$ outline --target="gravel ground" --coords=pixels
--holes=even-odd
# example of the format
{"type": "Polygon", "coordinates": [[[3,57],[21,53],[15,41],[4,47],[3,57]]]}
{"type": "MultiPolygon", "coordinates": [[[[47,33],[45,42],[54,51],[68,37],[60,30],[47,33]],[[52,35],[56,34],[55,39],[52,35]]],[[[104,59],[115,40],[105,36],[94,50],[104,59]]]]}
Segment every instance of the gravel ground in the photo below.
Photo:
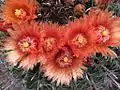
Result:
{"type": "Polygon", "coordinates": [[[0,90],[23,90],[22,81],[21,83],[22,80],[17,76],[19,75],[15,75],[10,72],[8,68],[8,65],[1,63],[0,66],[0,90]]]}

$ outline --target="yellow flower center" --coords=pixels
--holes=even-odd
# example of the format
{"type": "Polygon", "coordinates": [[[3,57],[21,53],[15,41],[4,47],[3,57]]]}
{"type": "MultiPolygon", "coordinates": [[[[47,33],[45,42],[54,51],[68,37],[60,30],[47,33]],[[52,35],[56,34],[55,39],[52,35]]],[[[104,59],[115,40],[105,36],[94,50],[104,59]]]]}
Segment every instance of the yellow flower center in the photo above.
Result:
{"type": "Polygon", "coordinates": [[[26,16],[26,12],[22,9],[15,9],[15,16],[19,18],[24,18],[26,16]]]}
{"type": "Polygon", "coordinates": [[[45,39],[44,44],[44,50],[47,52],[51,51],[54,47],[53,47],[55,43],[55,38],[51,38],[53,37],[45,39]]]}
{"type": "Polygon", "coordinates": [[[100,43],[104,43],[108,41],[110,38],[110,33],[108,28],[107,30],[107,28],[103,26],[99,26],[97,30],[98,30],[98,34],[99,40],[98,42],[100,43]]]}
{"type": "Polygon", "coordinates": [[[109,31],[108,30],[104,30],[102,33],[103,36],[105,37],[109,35],[109,31]]]}
{"type": "Polygon", "coordinates": [[[64,61],[65,63],[69,62],[69,58],[68,57],[64,57],[64,61]]]}
{"type": "Polygon", "coordinates": [[[83,47],[87,42],[87,40],[83,35],[79,34],[74,37],[76,38],[73,38],[73,43],[80,48],[81,47],[83,47]]]}
{"type": "Polygon", "coordinates": [[[27,42],[23,42],[23,47],[25,48],[27,48],[31,45],[27,42]]]}
{"type": "Polygon", "coordinates": [[[18,42],[19,49],[23,52],[32,52],[32,51],[37,49],[37,47],[38,43],[36,38],[32,37],[28,37],[30,36],[26,37],[22,39],[18,42]]]}
{"type": "Polygon", "coordinates": [[[60,49],[58,53],[56,54],[55,58],[56,62],[61,68],[68,67],[72,65],[73,59],[72,50],[68,47],[63,47],[63,49],[60,49]]]}
{"type": "Polygon", "coordinates": [[[100,31],[102,36],[105,37],[109,36],[109,32],[110,33],[108,29],[107,28],[103,26],[99,26],[99,31],[100,31]]]}

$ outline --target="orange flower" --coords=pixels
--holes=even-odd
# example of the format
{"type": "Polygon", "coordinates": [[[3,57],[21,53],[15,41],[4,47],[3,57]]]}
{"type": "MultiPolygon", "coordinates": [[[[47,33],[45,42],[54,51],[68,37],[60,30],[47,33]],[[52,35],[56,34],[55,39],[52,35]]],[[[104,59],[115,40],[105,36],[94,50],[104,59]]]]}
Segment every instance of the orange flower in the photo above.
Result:
{"type": "Polygon", "coordinates": [[[43,50],[43,55],[45,55],[48,60],[53,59],[54,55],[57,51],[58,49],[62,44],[61,39],[62,41],[61,37],[62,39],[62,34],[61,33],[63,32],[60,32],[60,29],[57,24],[48,23],[50,24],[46,23],[44,23],[44,31],[42,32],[41,41],[41,46],[43,50]]]}
{"type": "Polygon", "coordinates": [[[98,40],[96,42],[95,47],[97,52],[101,52],[102,54],[107,55],[116,56],[116,55],[112,50],[107,47],[110,46],[120,46],[120,19],[115,17],[112,17],[112,14],[105,11],[100,11],[99,9],[99,11],[95,13],[96,12],[91,12],[88,17],[88,19],[87,17],[89,23],[95,27],[95,31],[97,35],[98,40]]]}
{"type": "Polygon", "coordinates": [[[39,47],[40,43],[40,27],[42,27],[42,23],[39,27],[39,24],[35,22],[31,22],[29,25],[27,22],[23,22],[19,25],[13,25],[13,29],[15,30],[8,30],[8,32],[10,36],[10,37],[7,38],[6,41],[4,49],[9,50],[13,50],[9,52],[7,57],[6,60],[11,63],[11,64],[16,65],[19,63],[20,64],[19,66],[24,68],[27,69],[32,69],[34,65],[38,63],[41,59],[42,60],[40,53],[42,52],[42,49],[39,47]]]}
{"type": "MultiPolygon", "coordinates": [[[[53,83],[55,81],[57,81],[57,85],[61,84],[69,85],[72,78],[73,78],[75,82],[78,78],[82,78],[83,76],[84,71],[82,70],[86,70],[86,67],[84,66],[86,59],[89,55],[91,55],[95,53],[93,50],[93,45],[96,39],[95,34],[94,36],[94,31],[91,26],[86,22],[88,21],[79,20],[75,20],[75,21],[70,23],[66,26],[60,27],[60,31],[63,33],[59,34],[61,35],[61,40],[58,46],[59,46],[56,51],[52,57],[52,59],[48,59],[50,60],[44,65],[43,64],[43,69],[46,77],[47,75],[48,79],[52,79],[53,83]]],[[[56,34],[58,37],[59,35],[56,34]]]]}
{"type": "Polygon", "coordinates": [[[72,51],[70,47],[69,46],[65,46],[63,47],[57,51],[53,59],[49,61],[44,65],[43,64],[44,75],[48,77],[49,81],[51,78],[53,83],[54,82],[57,81],[57,85],[62,84],[60,85],[66,84],[64,85],[69,85],[71,80],[74,79],[75,82],[78,78],[82,78],[83,76],[84,71],[82,70],[86,70],[86,67],[84,65],[84,59],[82,58],[76,57],[74,56],[72,51]]]}
{"type": "Polygon", "coordinates": [[[93,46],[95,42],[97,39],[93,29],[94,27],[91,26],[93,25],[88,25],[90,24],[86,21],[88,20],[83,20],[77,19],[79,20],[75,20],[74,22],[68,24],[68,26],[67,30],[65,34],[65,40],[66,40],[68,44],[71,48],[74,53],[75,56],[80,56],[85,57],[93,55],[95,52],[93,50],[93,46]]]}
{"type": "Polygon", "coordinates": [[[34,0],[6,0],[5,5],[3,7],[3,18],[6,22],[10,23],[13,22],[17,23],[22,20],[31,20],[35,18],[36,18],[35,11],[36,13],[36,1],[34,0]]]}

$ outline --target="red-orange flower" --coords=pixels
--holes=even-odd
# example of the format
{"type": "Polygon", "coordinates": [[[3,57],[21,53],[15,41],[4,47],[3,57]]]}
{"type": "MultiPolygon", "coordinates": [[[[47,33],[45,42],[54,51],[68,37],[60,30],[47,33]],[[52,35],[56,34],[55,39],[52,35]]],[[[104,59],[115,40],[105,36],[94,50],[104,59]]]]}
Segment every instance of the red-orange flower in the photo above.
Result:
{"type": "Polygon", "coordinates": [[[44,75],[47,76],[49,80],[52,79],[52,83],[53,82],[57,81],[57,85],[61,84],[61,85],[65,84],[63,85],[69,85],[72,80],[72,78],[75,82],[78,78],[82,78],[83,76],[84,71],[82,70],[86,70],[86,67],[84,65],[84,59],[79,57],[75,57],[73,53],[73,52],[69,46],[65,46],[63,47],[57,51],[53,59],[48,61],[44,66],[43,64],[44,75]]]}
{"type": "Polygon", "coordinates": [[[86,19],[81,20],[79,19],[77,20],[75,20],[75,21],[68,24],[68,26],[67,30],[65,34],[65,39],[67,42],[67,43],[71,48],[74,53],[75,56],[80,56],[85,57],[93,55],[95,52],[93,50],[93,46],[96,40],[96,36],[93,29],[94,28],[91,24],[90,26],[86,19]]]}
{"type": "Polygon", "coordinates": [[[6,60],[12,64],[15,65],[19,63],[19,66],[24,68],[27,69],[32,69],[34,65],[38,63],[38,62],[42,60],[40,53],[42,52],[41,48],[39,47],[40,43],[40,29],[41,31],[40,27],[42,27],[42,23],[40,26],[39,24],[35,22],[31,22],[30,24],[26,22],[23,22],[19,25],[13,25],[13,30],[8,30],[8,32],[10,36],[10,37],[7,38],[6,41],[4,49],[9,50],[13,50],[9,52],[7,57],[6,60]]]}
{"type": "Polygon", "coordinates": [[[3,19],[7,22],[9,23],[14,22],[18,23],[19,21],[24,20],[31,20],[37,17],[36,16],[35,14],[36,12],[36,1],[34,0],[6,0],[4,5],[3,8],[3,19]]]}
{"type": "Polygon", "coordinates": [[[116,55],[112,50],[107,47],[110,46],[120,46],[120,19],[115,17],[116,16],[112,17],[112,14],[105,11],[97,11],[99,12],[94,13],[96,12],[91,12],[88,17],[88,19],[87,17],[89,23],[92,23],[90,24],[96,28],[94,29],[97,35],[98,40],[96,41],[95,48],[97,52],[101,52],[102,54],[107,55],[116,56],[116,55]]]}
{"type": "Polygon", "coordinates": [[[92,44],[96,41],[94,41],[95,39],[93,33],[94,32],[91,26],[90,27],[85,20],[83,23],[83,20],[75,20],[75,21],[70,23],[66,26],[60,27],[60,31],[63,32],[59,35],[55,34],[55,36],[60,36],[61,39],[57,46],[58,46],[57,50],[54,53],[51,60],[50,58],[43,67],[43,69],[46,77],[47,75],[48,79],[52,79],[53,83],[55,81],[57,81],[57,85],[62,84],[69,85],[72,78],[76,81],[78,78],[82,78],[83,76],[84,71],[82,70],[86,70],[85,64],[84,66],[86,60],[84,59],[90,55],[94,54],[94,52],[92,48],[92,44]],[[87,27],[84,26],[88,25],[87,27]]]}
{"type": "Polygon", "coordinates": [[[61,40],[62,36],[61,32],[62,33],[60,30],[60,29],[57,24],[48,23],[50,24],[46,23],[44,23],[42,34],[41,39],[41,46],[43,50],[43,55],[45,55],[48,60],[49,60],[53,59],[54,55],[58,50],[58,48],[62,46],[62,41],[61,43],[62,38],[61,40]]]}

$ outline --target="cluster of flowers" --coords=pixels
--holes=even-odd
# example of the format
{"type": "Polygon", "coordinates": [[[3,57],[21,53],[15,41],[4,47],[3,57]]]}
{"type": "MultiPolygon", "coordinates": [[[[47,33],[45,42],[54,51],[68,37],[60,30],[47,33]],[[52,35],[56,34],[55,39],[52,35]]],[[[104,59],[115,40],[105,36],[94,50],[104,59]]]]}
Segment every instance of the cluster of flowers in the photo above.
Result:
{"type": "Polygon", "coordinates": [[[28,70],[28,69],[32,69],[37,63],[40,63],[45,76],[46,76],[53,81],[57,81],[57,85],[62,84],[68,85],[73,78],[76,82],[76,80],[83,77],[84,70],[87,70],[87,67],[85,65],[87,62],[87,57],[88,57],[95,54],[96,52],[100,52],[104,55],[109,55],[115,57],[117,57],[116,53],[107,47],[110,46],[120,46],[120,19],[117,17],[113,17],[111,13],[97,9],[98,10],[91,10],[88,15],[86,15],[82,18],[74,20],[74,22],[70,22],[66,25],[62,26],[56,25],[58,24],[46,23],[39,23],[33,20],[37,17],[36,15],[37,5],[38,3],[34,0],[7,0],[3,6],[3,19],[6,23],[10,23],[11,24],[11,28],[7,29],[7,33],[10,35],[5,39],[4,48],[6,50],[11,50],[6,58],[6,62],[7,61],[13,65],[15,65],[19,64],[19,67],[21,67],[28,70]]]}

